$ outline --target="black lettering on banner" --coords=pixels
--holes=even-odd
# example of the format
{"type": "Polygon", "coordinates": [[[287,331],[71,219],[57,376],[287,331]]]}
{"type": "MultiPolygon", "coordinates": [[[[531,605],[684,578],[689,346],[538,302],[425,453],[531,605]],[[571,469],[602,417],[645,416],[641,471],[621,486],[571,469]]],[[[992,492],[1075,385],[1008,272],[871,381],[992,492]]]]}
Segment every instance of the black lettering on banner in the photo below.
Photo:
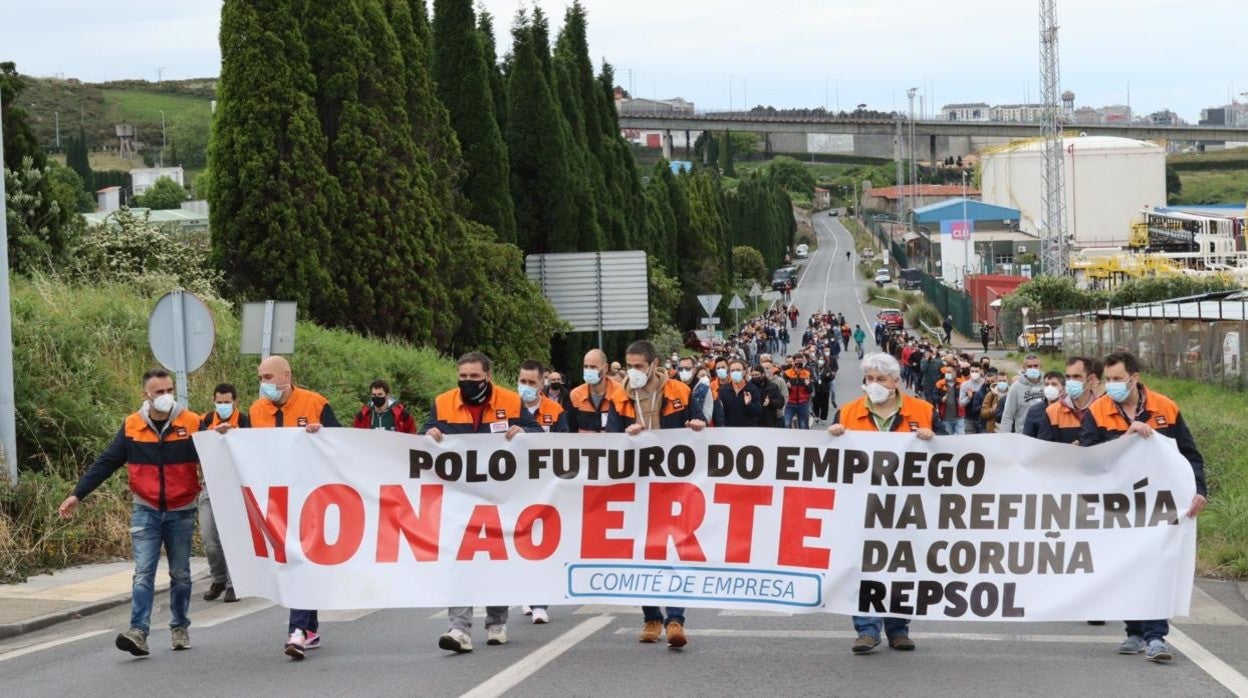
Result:
{"type": "Polygon", "coordinates": [[[691,447],[684,445],[676,445],[668,452],[668,472],[675,477],[688,477],[693,474],[696,463],[695,455],[691,447]]]}
{"type": "Polygon", "coordinates": [[[542,449],[530,448],[528,452],[528,479],[533,480],[541,479],[541,471],[549,467],[549,460],[551,453],[550,449],[542,449]]]}
{"type": "Polygon", "coordinates": [[[748,445],[739,450],[737,457],[737,470],[740,477],[747,480],[754,480],[762,476],[764,469],[764,458],[762,449],[758,446],[748,445]]]}
{"type": "Polygon", "coordinates": [[[727,477],[732,474],[733,470],[734,458],[732,449],[726,446],[718,444],[711,444],[708,448],[708,477],[717,478],[727,477]]]}
{"type": "Polygon", "coordinates": [[[515,476],[518,466],[514,455],[511,451],[500,450],[491,454],[489,465],[489,476],[491,480],[498,481],[507,481],[511,479],[515,476]]]}
{"type": "Polygon", "coordinates": [[[944,594],[947,604],[944,614],[946,617],[957,618],[964,616],[969,607],[966,599],[963,595],[968,587],[967,583],[959,581],[954,581],[944,586],[944,594]]]}
{"type": "Polygon", "coordinates": [[[409,449],[409,479],[420,479],[421,471],[431,470],[433,466],[433,457],[429,452],[417,449],[409,449]]]}
{"type": "Polygon", "coordinates": [[[800,474],[797,470],[797,458],[801,450],[796,447],[779,447],[776,452],[777,456],[776,474],[775,476],[777,480],[791,481],[796,481],[800,480],[800,474]]]}
{"type": "Polygon", "coordinates": [[[861,580],[858,601],[858,611],[863,614],[884,613],[885,609],[884,601],[887,596],[887,587],[883,582],[872,580],[861,580]]]}
{"type": "Polygon", "coordinates": [[[940,500],[938,525],[939,529],[967,529],[965,516],[966,500],[964,496],[951,494],[942,494],[940,500]]]}
{"type": "MultiPolygon", "coordinates": [[[[664,451],[662,447],[658,446],[653,446],[641,449],[638,475],[642,477],[663,477],[665,473],[663,469],[664,451]]],[[[632,473],[625,473],[622,477],[629,477],[632,473]]]]}
{"type": "MultiPolygon", "coordinates": [[[[884,451],[876,451],[874,454],[872,470],[872,482],[876,485],[880,485],[882,480],[891,486],[897,486],[896,471],[899,465],[899,459],[896,453],[884,451]]],[[[903,481],[902,485],[911,486],[911,484],[903,481]]]]}
{"type": "Polygon", "coordinates": [[[810,482],[819,479],[830,483],[836,481],[839,449],[821,449],[806,448],[803,466],[803,481],[810,482]]]}

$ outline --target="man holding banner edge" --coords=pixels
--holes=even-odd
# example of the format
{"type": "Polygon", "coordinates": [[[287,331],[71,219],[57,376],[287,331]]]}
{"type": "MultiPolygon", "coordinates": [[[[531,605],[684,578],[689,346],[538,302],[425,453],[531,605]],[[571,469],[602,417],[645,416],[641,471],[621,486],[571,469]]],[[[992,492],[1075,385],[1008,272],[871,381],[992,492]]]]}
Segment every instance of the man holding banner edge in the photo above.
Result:
{"type": "MultiPolygon", "coordinates": [[[[1102,376],[1105,394],[1093,401],[1083,416],[1079,439],[1079,446],[1093,446],[1131,433],[1150,439],[1156,432],[1176,440],[1179,451],[1190,464],[1195,478],[1196,492],[1186,516],[1194,519],[1207,504],[1207,495],[1203,457],[1197,447],[1176,403],[1168,397],[1147,389],[1139,379],[1139,361],[1130,352],[1116,352],[1105,357],[1102,376]]],[[[1120,654],[1137,654],[1145,651],[1148,661],[1167,662],[1172,659],[1172,651],[1164,641],[1169,629],[1169,619],[1125,620],[1126,639],[1117,647],[1120,654]]]]}
{"type": "MultiPolygon", "coordinates": [[[[837,410],[827,431],[833,436],[841,436],[847,431],[912,431],[920,440],[930,440],[938,433],[944,434],[943,426],[936,416],[936,408],[929,402],[907,395],[901,390],[900,365],[896,358],[884,353],[872,353],[863,358],[861,365],[864,376],[864,395],[837,410]]],[[[853,616],[853,621],[858,637],[850,648],[854,654],[866,654],[879,645],[881,631],[886,632],[890,648],[902,651],[913,651],[916,645],[909,637],[909,619],[868,616],[853,616]]]]}

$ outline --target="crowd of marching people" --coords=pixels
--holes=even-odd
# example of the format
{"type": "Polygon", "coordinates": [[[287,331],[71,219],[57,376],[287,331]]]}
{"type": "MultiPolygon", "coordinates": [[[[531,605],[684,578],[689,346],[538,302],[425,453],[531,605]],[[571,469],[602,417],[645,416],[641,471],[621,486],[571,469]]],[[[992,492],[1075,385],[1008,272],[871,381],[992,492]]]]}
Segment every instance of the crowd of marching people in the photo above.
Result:
{"type": "MultiPolygon", "coordinates": [[[[921,440],[945,434],[1019,433],[1049,441],[1086,446],[1127,434],[1173,437],[1195,472],[1198,494],[1187,513],[1194,517],[1204,505],[1203,461],[1174,401],[1143,386],[1137,360],[1129,353],[1068,358],[1064,371],[1043,372],[1039,357],[1028,354],[1018,375],[994,366],[988,357],[953,351],[936,338],[919,337],[879,320],[868,332],[841,314],[823,310],[803,316],[795,305],[780,303],[747,322],[699,356],[674,352],[662,357],[650,341],[634,341],[617,361],[595,348],[583,356],[577,385],[564,373],[532,360],[523,362],[515,375],[497,375],[489,356],[472,351],[458,358],[458,382],[436,398],[420,424],[380,377],[370,385],[368,397],[350,422],[355,428],[391,430],[441,440],[447,435],[481,433],[509,440],[521,432],[622,433],[634,435],[646,430],[760,427],[807,429],[825,423],[832,438],[853,430],[914,432],[921,440]],[[842,361],[858,361],[864,376],[852,399],[838,405],[835,384],[842,361]]],[[[190,548],[197,518],[213,578],[203,600],[237,601],[190,435],[206,429],[226,434],[237,428],[299,427],[311,433],[341,425],[325,397],[297,384],[288,360],[272,355],[257,366],[258,398],[245,407],[235,385],[217,385],[208,414],[195,414],[175,402],[173,377],[157,368],[143,376],[143,404],[125,420],[109,448],[89,467],[59,510],[65,518],[114,471],[126,466],[134,501],[131,532],[135,563],[130,627],[116,637],[116,647],[136,656],[147,656],[156,562],[163,544],[170,560],[171,647],[189,650],[190,548]]],[[[907,619],[855,617],[854,653],[872,652],[884,635],[893,650],[914,650],[907,619]]],[[[639,642],[686,646],[684,608],[643,607],[639,642]]],[[[1120,653],[1146,652],[1149,660],[1168,661],[1167,620],[1128,621],[1120,653]]],[[[296,661],[322,645],[317,610],[291,608],[283,652],[296,661]]],[[[448,630],[437,639],[439,648],[460,653],[472,651],[473,607],[448,608],[448,630]]],[[[508,606],[487,606],[484,622],[487,645],[507,644],[508,606]]],[[[524,607],[536,625],[551,620],[545,605],[524,607]]]]}

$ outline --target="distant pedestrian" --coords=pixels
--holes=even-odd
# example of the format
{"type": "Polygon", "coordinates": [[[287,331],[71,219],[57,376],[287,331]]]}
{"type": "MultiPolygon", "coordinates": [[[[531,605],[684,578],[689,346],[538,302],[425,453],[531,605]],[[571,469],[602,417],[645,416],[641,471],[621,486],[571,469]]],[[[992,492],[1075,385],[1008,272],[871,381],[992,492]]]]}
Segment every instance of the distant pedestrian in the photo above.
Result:
{"type": "Polygon", "coordinates": [[[132,583],[130,628],[116,637],[114,646],[137,657],[150,655],[148,642],[156,572],[162,544],[168,557],[170,579],[171,645],[173,650],[191,649],[189,607],[192,589],[190,556],[199,490],[199,459],[191,436],[199,429],[199,416],[176,403],[173,377],[163,369],[151,369],[143,375],[144,404],[126,418],[112,442],[80,478],[71,493],[57,509],[61,518],[71,519],[79,503],[121,467],[127,466],[129,487],[134,500],[129,529],[135,566],[132,583]]]}
{"type": "Polygon", "coordinates": [[[398,402],[391,394],[390,386],[386,381],[378,379],[371,382],[369,403],[364,404],[352,422],[355,428],[394,431],[402,433],[414,434],[416,430],[415,422],[402,403],[398,402]]]}
{"type": "Polygon", "coordinates": [[[993,326],[983,321],[980,326],[980,338],[985,354],[988,350],[993,326]]]}
{"type": "Polygon", "coordinates": [[[951,315],[947,315],[942,324],[942,328],[944,335],[943,343],[948,346],[952,344],[952,339],[953,323],[951,315]]]}

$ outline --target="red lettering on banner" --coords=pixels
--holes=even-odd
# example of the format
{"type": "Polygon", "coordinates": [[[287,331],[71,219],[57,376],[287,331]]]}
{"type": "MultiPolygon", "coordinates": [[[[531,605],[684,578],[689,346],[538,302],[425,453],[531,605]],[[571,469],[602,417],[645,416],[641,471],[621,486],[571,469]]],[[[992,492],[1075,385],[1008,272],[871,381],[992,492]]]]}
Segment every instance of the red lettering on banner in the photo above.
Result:
{"type": "Polygon", "coordinates": [[[632,482],[611,485],[599,486],[585,486],[583,492],[583,503],[581,557],[585,559],[631,559],[633,555],[634,540],[630,538],[618,539],[606,537],[608,531],[623,528],[624,512],[608,510],[608,505],[613,502],[632,502],[635,498],[635,486],[632,482]]]}
{"type": "Polygon", "coordinates": [[[714,492],[714,503],[729,505],[725,554],[725,563],[747,563],[751,561],[755,511],[757,507],[771,505],[773,497],[773,487],[761,485],[716,484],[714,492]]]}
{"type": "Polygon", "coordinates": [[[706,562],[706,557],[696,537],[696,530],[703,522],[706,511],[705,496],[698,486],[687,483],[650,483],[649,488],[649,501],[645,558],[653,560],[664,560],[667,556],[668,539],[674,542],[677,556],[680,560],[706,562]],[[673,504],[679,504],[680,512],[673,515],[673,504]]]}
{"type": "Polygon", "coordinates": [[[365,517],[363,499],[355,489],[346,484],[336,483],[321,486],[312,491],[303,505],[300,516],[300,537],[304,554],[310,562],[323,565],[338,565],[350,559],[358,550],[363,538],[365,517]],[[331,545],[326,539],[325,517],[330,506],[338,508],[338,531],[336,539],[331,545]]]}
{"type": "Polygon", "coordinates": [[[399,536],[401,532],[417,562],[432,562],[438,560],[443,485],[427,485],[420,488],[419,514],[415,513],[403,485],[381,485],[379,497],[379,518],[376,559],[377,563],[393,563],[398,561],[399,536]]]}
{"type": "Polygon", "coordinates": [[[494,505],[482,505],[475,506],[465,530],[456,559],[463,561],[472,560],[478,552],[486,552],[491,560],[508,560],[506,546],[502,536],[502,529],[498,507],[494,505]]]}
{"type": "Polygon", "coordinates": [[[266,513],[262,514],[256,499],[250,489],[244,486],[242,492],[252,538],[255,555],[261,558],[267,558],[272,547],[274,561],[278,563],[286,563],[286,551],[285,544],[288,516],[288,486],[273,486],[268,489],[268,499],[266,513]]]}
{"type": "Polygon", "coordinates": [[[520,514],[515,527],[514,540],[517,553],[526,560],[543,560],[549,558],[557,550],[561,535],[561,521],[558,510],[553,506],[546,504],[536,504],[525,508],[520,514]],[[541,521],[542,539],[540,544],[533,543],[533,526],[537,521],[541,521]]]}
{"type": "Polygon", "coordinates": [[[830,548],[808,547],[803,540],[808,537],[819,537],[822,532],[822,523],[819,519],[809,518],[806,513],[811,509],[833,510],[836,490],[823,488],[788,487],[784,490],[778,551],[778,564],[827,570],[830,559],[830,548]]]}

